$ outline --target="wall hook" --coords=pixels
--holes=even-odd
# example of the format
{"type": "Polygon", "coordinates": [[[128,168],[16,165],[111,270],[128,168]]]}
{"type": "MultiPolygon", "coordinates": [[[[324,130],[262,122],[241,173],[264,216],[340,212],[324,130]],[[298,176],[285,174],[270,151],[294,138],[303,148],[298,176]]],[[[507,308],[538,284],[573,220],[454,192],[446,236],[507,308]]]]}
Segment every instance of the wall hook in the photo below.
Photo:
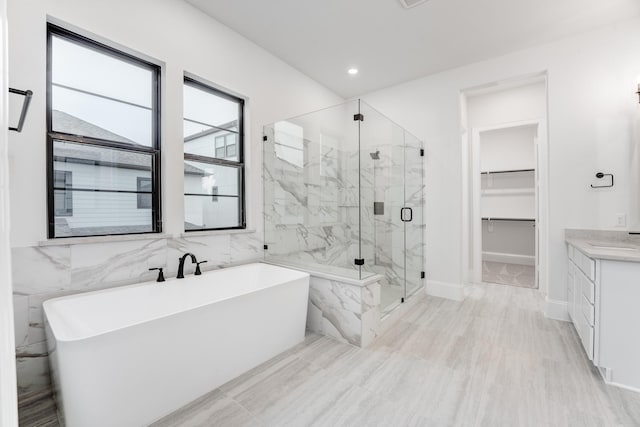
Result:
{"type": "Polygon", "coordinates": [[[611,183],[608,185],[601,185],[595,186],[592,184],[591,183],[591,188],[604,188],[613,187],[614,185],[614,175],[612,174],[607,174],[600,172],[599,172],[595,174],[596,178],[601,179],[607,176],[610,176],[611,178],[611,183]]]}

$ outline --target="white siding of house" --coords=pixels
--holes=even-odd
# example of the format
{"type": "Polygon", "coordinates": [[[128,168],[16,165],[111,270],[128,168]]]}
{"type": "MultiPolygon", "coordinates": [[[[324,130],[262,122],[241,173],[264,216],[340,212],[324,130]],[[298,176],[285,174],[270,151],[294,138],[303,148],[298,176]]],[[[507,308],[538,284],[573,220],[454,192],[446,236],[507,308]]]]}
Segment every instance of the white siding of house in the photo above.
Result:
{"type": "MultiPolygon", "coordinates": [[[[137,194],[73,191],[73,216],[64,217],[71,228],[123,226],[151,226],[152,222],[151,209],[137,209],[137,194]]],[[[72,184],[74,188],[104,189],[137,191],[137,177],[150,177],[150,171],[78,164],[74,163],[55,162],[55,170],[72,171],[72,184]]]]}
{"type": "MultiPolygon", "coordinates": [[[[238,226],[238,198],[218,197],[216,202],[212,197],[192,196],[185,196],[185,222],[210,228],[238,226]]],[[[184,174],[185,193],[200,194],[211,194],[211,186],[218,186],[218,194],[234,195],[238,194],[237,175],[236,168],[224,167],[216,167],[214,175],[203,176],[190,174],[184,174]]],[[[199,168],[207,166],[200,163],[188,163],[199,168]]]]}

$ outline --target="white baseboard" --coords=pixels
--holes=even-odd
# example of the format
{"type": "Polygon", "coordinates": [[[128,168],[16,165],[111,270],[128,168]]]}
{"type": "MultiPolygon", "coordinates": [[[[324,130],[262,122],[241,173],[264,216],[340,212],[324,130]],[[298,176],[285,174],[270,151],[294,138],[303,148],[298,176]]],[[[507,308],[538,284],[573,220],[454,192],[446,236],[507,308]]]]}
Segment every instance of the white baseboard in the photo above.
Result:
{"type": "Polygon", "coordinates": [[[630,386],[619,383],[608,381],[605,380],[604,382],[608,385],[618,387],[627,390],[632,391],[637,393],[640,392],[640,388],[630,386]]]}
{"type": "Polygon", "coordinates": [[[545,317],[556,320],[566,321],[570,321],[567,302],[565,301],[552,300],[547,297],[545,297],[544,312],[545,317]]]}
{"type": "Polygon", "coordinates": [[[601,367],[596,367],[601,376],[604,382],[608,385],[617,387],[638,393],[640,393],[640,388],[619,383],[611,380],[612,372],[613,370],[601,367]]]}
{"type": "Polygon", "coordinates": [[[513,264],[528,265],[535,266],[535,257],[533,256],[522,255],[505,253],[489,252],[482,252],[482,260],[492,262],[499,262],[513,264]]]}
{"type": "Polygon", "coordinates": [[[460,284],[450,283],[432,280],[428,280],[425,286],[425,290],[428,295],[449,299],[459,301],[461,301],[465,299],[464,285],[460,284]]]}

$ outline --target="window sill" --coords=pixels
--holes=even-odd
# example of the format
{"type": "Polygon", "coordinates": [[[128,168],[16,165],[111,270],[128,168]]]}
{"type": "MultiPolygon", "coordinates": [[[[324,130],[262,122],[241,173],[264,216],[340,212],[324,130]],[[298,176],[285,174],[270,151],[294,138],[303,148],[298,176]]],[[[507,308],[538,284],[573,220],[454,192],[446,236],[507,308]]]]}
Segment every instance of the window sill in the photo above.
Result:
{"type": "Polygon", "coordinates": [[[119,235],[97,236],[75,237],[52,239],[38,242],[38,246],[42,247],[51,246],[59,246],[85,244],[99,243],[118,242],[130,241],[151,240],[166,239],[175,237],[171,234],[163,233],[150,233],[146,234],[137,234],[119,235]]]}
{"type": "Polygon", "coordinates": [[[257,229],[230,229],[226,230],[206,230],[200,231],[182,232],[180,237],[184,238],[198,236],[222,235],[235,234],[247,234],[256,233],[257,229]]]}

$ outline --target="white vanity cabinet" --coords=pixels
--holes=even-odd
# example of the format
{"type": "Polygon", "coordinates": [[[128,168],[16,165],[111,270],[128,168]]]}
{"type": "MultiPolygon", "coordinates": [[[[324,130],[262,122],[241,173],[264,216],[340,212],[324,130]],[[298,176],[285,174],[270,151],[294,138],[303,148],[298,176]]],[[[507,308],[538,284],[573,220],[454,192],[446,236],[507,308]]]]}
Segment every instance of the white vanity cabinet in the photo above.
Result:
{"type": "Polygon", "coordinates": [[[589,359],[594,361],[596,332],[595,334],[596,300],[596,261],[588,257],[570,245],[569,250],[568,297],[568,309],[570,317],[581,340],[582,344],[589,359]]]}
{"type": "Polygon", "coordinates": [[[588,256],[569,243],[568,248],[568,264],[567,289],[569,316],[579,336],[587,356],[600,371],[607,383],[638,391],[640,391],[640,262],[598,258],[588,256]]]}

